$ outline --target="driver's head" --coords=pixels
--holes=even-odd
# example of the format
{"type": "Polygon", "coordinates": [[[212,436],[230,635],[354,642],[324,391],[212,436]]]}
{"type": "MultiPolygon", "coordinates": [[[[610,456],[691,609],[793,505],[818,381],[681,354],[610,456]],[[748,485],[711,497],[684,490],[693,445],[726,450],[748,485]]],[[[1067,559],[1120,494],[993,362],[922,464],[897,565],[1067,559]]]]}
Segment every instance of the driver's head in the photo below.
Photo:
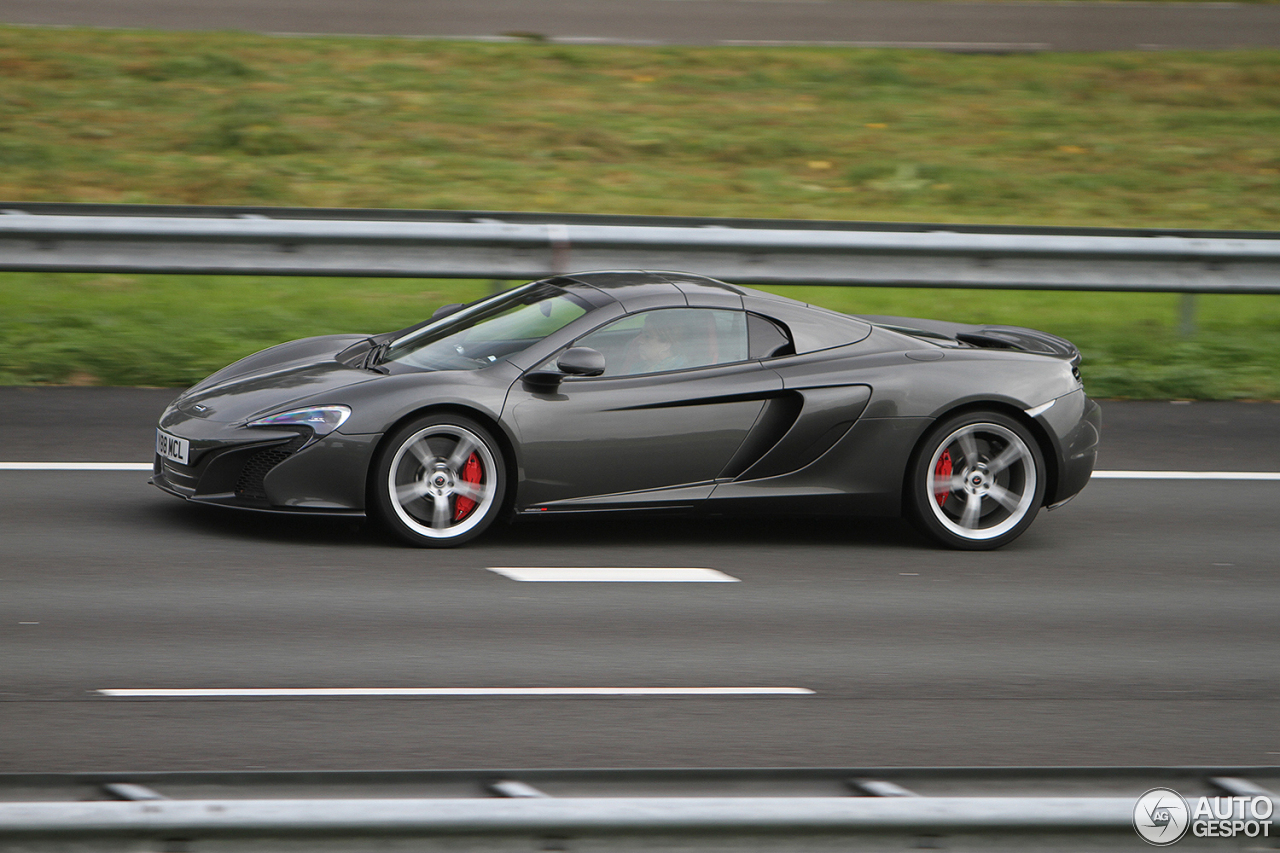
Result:
{"type": "Polygon", "coordinates": [[[642,356],[651,361],[660,360],[671,356],[675,345],[680,338],[679,323],[672,311],[655,311],[646,316],[643,329],[639,337],[639,345],[642,356]]]}
{"type": "Polygon", "coordinates": [[[675,311],[655,311],[646,316],[642,334],[647,335],[659,340],[674,344],[682,337],[680,320],[675,311]]]}

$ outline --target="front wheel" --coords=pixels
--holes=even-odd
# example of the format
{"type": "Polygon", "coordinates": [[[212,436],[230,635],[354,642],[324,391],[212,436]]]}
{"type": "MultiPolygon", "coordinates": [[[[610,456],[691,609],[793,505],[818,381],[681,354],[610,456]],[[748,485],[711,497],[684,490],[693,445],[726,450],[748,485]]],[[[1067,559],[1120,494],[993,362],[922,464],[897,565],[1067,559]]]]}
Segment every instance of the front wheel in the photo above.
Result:
{"type": "Polygon", "coordinates": [[[490,525],[501,508],[506,485],[501,451],[488,430],[468,418],[450,415],[425,417],[409,424],[390,436],[376,460],[371,487],[371,501],[380,519],[401,538],[416,546],[445,547],[461,544],[479,535],[490,525]]]}
{"type": "Polygon", "coordinates": [[[929,536],[949,547],[966,550],[987,550],[1001,547],[1021,535],[1033,521],[1042,504],[1045,487],[1045,463],[1037,443],[1023,424],[996,412],[973,412],[950,418],[933,429],[920,445],[908,474],[908,508],[914,521],[929,536]]]}

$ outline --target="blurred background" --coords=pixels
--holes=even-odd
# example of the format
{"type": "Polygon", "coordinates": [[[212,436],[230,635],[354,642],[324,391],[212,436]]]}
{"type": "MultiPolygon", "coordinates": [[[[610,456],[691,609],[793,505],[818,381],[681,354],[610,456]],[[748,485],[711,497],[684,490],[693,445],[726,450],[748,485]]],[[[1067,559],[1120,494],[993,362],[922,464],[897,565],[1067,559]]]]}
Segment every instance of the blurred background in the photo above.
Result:
{"type": "MultiPolygon", "coordinates": [[[[61,26],[0,26],[0,200],[445,209],[1070,226],[1264,230],[1276,227],[1280,205],[1280,55],[1266,42],[1280,39],[1274,4],[1236,7],[1233,18],[1207,18],[1198,4],[1031,4],[1009,4],[661,2],[597,3],[486,2],[468,10],[385,0],[358,18],[324,1],[267,11],[251,4],[11,3],[0,4],[0,21],[61,26]],[[343,31],[362,35],[263,36],[246,30],[343,31]],[[1156,50],[1143,39],[1209,45],[1213,50],[1156,50]],[[1128,50],[1055,51],[1090,39],[1128,50]],[[946,50],[857,46],[866,43],[941,44],[946,50]],[[164,27],[169,31],[66,26],[78,23],[164,27]],[[759,38],[770,31],[798,37],[780,45],[759,38]]],[[[378,332],[410,325],[444,302],[468,301],[507,283],[421,280],[308,280],[0,273],[0,384],[185,386],[235,358],[282,340],[339,331],[378,332]]],[[[1079,344],[1091,394],[1136,399],[1274,399],[1280,395],[1280,302],[1263,295],[1196,296],[1194,329],[1179,327],[1180,295],[793,288],[787,294],[845,311],[1027,325],[1061,334],[1079,344]]]]}

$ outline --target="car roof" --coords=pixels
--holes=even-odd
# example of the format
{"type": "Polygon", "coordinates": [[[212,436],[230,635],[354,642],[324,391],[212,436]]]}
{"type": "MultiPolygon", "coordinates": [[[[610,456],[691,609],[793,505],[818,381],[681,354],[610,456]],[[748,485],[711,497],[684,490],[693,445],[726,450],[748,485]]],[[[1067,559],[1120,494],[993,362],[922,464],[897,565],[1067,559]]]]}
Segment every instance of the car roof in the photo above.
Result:
{"type": "Polygon", "coordinates": [[[870,334],[870,324],[846,315],[766,292],[728,284],[705,276],[681,272],[634,270],[613,270],[572,273],[548,279],[547,283],[568,289],[585,289],[617,301],[627,313],[659,308],[684,307],[724,308],[755,311],[781,322],[789,329],[798,352],[802,353],[834,347],[858,341],[870,334]]]}
{"type": "Polygon", "coordinates": [[[754,292],[701,275],[678,272],[638,270],[609,270],[577,273],[559,276],[548,281],[563,287],[570,287],[574,284],[583,285],[602,292],[622,304],[624,309],[629,312],[659,307],[678,306],[743,308],[743,296],[754,292]]]}

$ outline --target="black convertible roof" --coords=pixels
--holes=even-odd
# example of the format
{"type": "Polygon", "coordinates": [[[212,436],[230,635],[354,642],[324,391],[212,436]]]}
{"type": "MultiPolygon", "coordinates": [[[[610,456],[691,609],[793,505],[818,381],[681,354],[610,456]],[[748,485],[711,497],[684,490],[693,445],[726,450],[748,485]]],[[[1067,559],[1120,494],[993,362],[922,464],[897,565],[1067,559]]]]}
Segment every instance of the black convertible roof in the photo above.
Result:
{"type": "Polygon", "coordinates": [[[559,276],[548,281],[562,285],[571,281],[608,291],[627,288],[666,284],[673,285],[682,292],[694,292],[708,289],[720,292],[729,292],[741,295],[750,292],[742,288],[708,277],[689,273],[639,270],[621,270],[617,271],[592,271],[559,276]]]}
{"type": "Polygon", "coordinates": [[[704,276],[678,272],[633,270],[616,271],[594,271],[561,275],[546,281],[561,287],[585,286],[602,292],[623,305],[627,312],[673,305],[721,306],[741,308],[743,297],[755,292],[704,276]]]}
{"type": "Polygon", "coordinates": [[[619,303],[629,313],[657,308],[682,307],[728,308],[758,312],[784,325],[790,331],[798,354],[856,342],[866,337],[872,328],[869,323],[846,315],[766,292],[732,285],[704,276],[681,272],[630,270],[626,271],[596,271],[566,274],[549,279],[545,283],[569,289],[587,288],[619,303]]]}

